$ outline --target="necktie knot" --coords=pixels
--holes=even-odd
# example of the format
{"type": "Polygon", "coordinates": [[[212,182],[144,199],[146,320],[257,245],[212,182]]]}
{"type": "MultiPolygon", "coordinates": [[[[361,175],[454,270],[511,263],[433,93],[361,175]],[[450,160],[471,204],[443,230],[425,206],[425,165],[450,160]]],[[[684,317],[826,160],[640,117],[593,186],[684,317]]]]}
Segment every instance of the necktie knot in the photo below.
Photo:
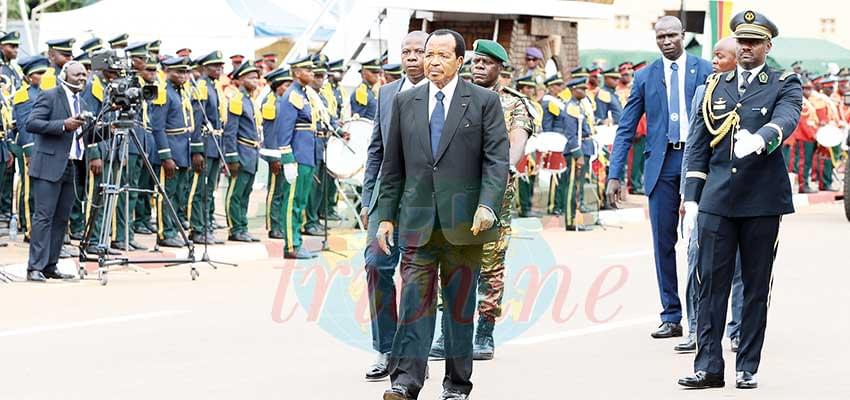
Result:
{"type": "Polygon", "coordinates": [[[671,65],[672,72],[673,71],[677,71],[678,69],[678,64],[675,62],[674,61],[671,65]]]}
{"type": "Polygon", "coordinates": [[[435,95],[437,101],[441,102],[444,100],[445,96],[445,95],[442,91],[438,91],[435,95]]]}
{"type": "Polygon", "coordinates": [[[744,82],[741,82],[745,85],[749,83],[749,79],[752,74],[752,72],[748,71],[744,71],[743,70],[742,75],[744,82]]]}

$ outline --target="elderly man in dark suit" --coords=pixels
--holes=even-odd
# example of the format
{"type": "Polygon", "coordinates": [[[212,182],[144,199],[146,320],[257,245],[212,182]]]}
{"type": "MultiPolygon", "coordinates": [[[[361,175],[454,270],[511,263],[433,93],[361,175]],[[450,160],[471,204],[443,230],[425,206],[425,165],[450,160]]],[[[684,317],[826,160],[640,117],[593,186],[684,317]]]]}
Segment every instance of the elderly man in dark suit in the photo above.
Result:
{"type": "Polygon", "coordinates": [[[32,109],[26,127],[34,139],[34,149],[29,170],[35,200],[28,265],[27,280],[43,282],[47,279],[68,279],[74,277],[57,271],[57,264],[75,195],[74,185],[75,169],[74,160],[81,160],[86,146],[80,134],[84,120],[80,117],[82,104],[79,93],[85,87],[86,69],[81,63],[69,62],[64,66],[59,78],[61,84],[41,94],[32,109]]]}
{"type": "Polygon", "coordinates": [[[380,223],[377,232],[378,246],[388,254],[396,226],[402,259],[401,266],[402,284],[400,317],[390,359],[391,388],[384,393],[384,400],[416,399],[424,383],[428,355],[433,338],[436,316],[436,287],[438,275],[447,314],[445,334],[446,370],[441,399],[465,400],[471,391],[473,318],[476,306],[476,284],[480,270],[483,244],[497,240],[498,230],[492,229],[501,206],[509,173],[509,141],[499,96],[491,90],[458,79],[457,73],[463,62],[465,43],[461,35],[451,30],[436,30],[426,41],[425,70],[429,83],[397,95],[393,101],[392,116],[384,154],[379,195],[375,212],[380,223]]]}
{"type": "MultiPolygon", "coordinates": [[[[378,360],[366,371],[366,379],[370,381],[382,380],[389,376],[388,362],[397,323],[396,290],[394,279],[394,273],[399,260],[398,247],[393,246],[388,255],[381,250],[375,237],[380,220],[377,220],[378,214],[374,212],[378,197],[374,190],[380,186],[377,179],[384,156],[384,144],[389,133],[393,100],[396,94],[427,83],[424,72],[425,41],[428,35],[422,31],[412,31],[402,40],[401,57],[406,75],[402,78],[382,86],[379,91],[377,116],[369,149],[362,196],[362,203],[368,205],[361,209],[362,222],[368,229],[367,244],[364,254],[371,313],[371,324],[374,350],[378,352],[378,360]]],[[[398,240],[395,234],[394,241],[398,240]]]]}

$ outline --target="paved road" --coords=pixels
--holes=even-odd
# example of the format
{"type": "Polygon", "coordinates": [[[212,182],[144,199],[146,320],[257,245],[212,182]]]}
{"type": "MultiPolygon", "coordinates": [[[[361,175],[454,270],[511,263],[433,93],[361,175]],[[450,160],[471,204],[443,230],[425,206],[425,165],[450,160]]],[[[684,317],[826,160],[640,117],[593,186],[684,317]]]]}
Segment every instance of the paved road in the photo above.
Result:
{"type": "MultiPolygon", "coordinates": [[[[102,287],[95,281],[40,284],[22,283],[0,286],[0,399],[316,399],[379,399],[387,383],[364,383],[361,375],[373,356],[362,348],[368,345],[368,325],[358,324],[357,300],[362,298],[362,259],[354,252],[342,257],[328,254],[324,264],[286,265],[280,259],[254,262],[214,271],[202,266],[200,280],[191,282],[186,267],[151,270],[147,273],[113,272],[108,286],[102,287]],[[306,290],[323,277],[332,276],[328,290],[306,290]],[[355,305],[346,309],[344,299],[355,305]]],[[[531,292],[518,290],[530,279],[532,267],[520,280],[516,266],[509,275],[510,319],[530,315],[534,326],[501,324],[497,329],[522,334],[497,347],[497,360],[475,364],[474,400],[565,398],[588,399],[744,398],[773,399],[843,399],[850,394],[847,361],[850,357],[850,292],[845,285],[850,278],[846,254],[850,227],[837,203],[810,207],[784,220],[759,390],[743,392],[734,389],[733,353],[727,352],[727,389],[687,393],[676,386],[676,378],[691,372],[692,356],[673,354],[674,340],[652,340],[648,333],[655,327],[659,309],[647,224],[630,225],[621,230],[570,233],[548,230],[515,239],[513,257],[521,263],[560,265],[559,285],[542,289],[535,302],[515,300],[531,292]],[[541,246],[556,254],[550,259],[541,246]]],[[[437,399],[443,363],[431,362],[431,376],[420,399],[437,399]]]]}

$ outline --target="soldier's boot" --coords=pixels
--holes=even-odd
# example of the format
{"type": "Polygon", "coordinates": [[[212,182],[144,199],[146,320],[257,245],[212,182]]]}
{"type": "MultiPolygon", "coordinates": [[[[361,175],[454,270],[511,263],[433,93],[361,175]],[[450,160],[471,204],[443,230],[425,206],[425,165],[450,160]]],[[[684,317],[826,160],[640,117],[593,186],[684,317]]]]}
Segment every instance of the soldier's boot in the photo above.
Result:
{"type": "Polygon", "coordinates": [[[432,359],[439,360],[445,358],[445,343],[444,336],[441,331],[440,336],[432,346],[429,355],[432,359]]]}
{"type": "Polygon", "coordinates": [[[493,360],[495,349],[493,336],[494,322],[488,318],[480,316],[473,344],[473,360],[493,360]]]}

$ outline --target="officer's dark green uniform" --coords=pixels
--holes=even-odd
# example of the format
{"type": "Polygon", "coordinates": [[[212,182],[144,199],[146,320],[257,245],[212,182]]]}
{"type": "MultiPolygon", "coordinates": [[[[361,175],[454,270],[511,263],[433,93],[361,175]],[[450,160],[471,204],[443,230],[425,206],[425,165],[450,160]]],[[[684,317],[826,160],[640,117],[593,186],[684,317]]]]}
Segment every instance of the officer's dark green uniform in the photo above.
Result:
{"type": "Polygon", "coordinates": [[[281,133],[279,145],[282,149],[281,159],[285,169],[297,168],[297,176],[293,182],[287,181],[284,186],[285,207],[284,254],[286,258],[311,258],[316,257],[302,248],[301,228],[302,222],[302,213],[306,207],[313,179],[312,173],[316,164],[315,155],[315,146],[316,124],[313,119],[313,113],[307,96],[306,89],[297,78],[297,69],[303,68],[311,69],[313,65],[310,56],[290,63],[295,79],[280,100],[283,104],[276,119],[280,126],[275,130],[281,133]]]}
{"type": "MultiPolygon", "coordinates": [[[[3,94],[8,100],[21,86],[23,75],[20,67],[12,63],[12,59],[7,57],[5,53],[0,53],[0,75],[4,77],[3,88],[3,94]]],[[[12,193],[15,170],[12,168],[0,173],[0,180],[2,180],[2,189],[0,189],[0,214],[5,216],[11,213],[12,205],[12,193]]],[[[20,36],[19,32],[13,31],[6,33],[0,33],[0,46],[12,46],[17,47],[20,42],[20,36]]],[[[7,140],[11,139],[11,130],[7,134],[7,140]]],[[[11,107],[9,107],[8,115],[11,117],[11,107]]],[[[9,153],[4,156],[10,156],[9,153]]]]}
{"type": "MultiPolygon", "coordinates": [[[[284,104],[276,92],[284,83],[293,81],[288,70],[277,69],[264,76],[267,83],[271,86],[271,90],[261,102],[261,111],[263,131],[263,146],[260,150],[261,157],[270,164],[281,161],[281,154],[284,149],[278,144],[281,140],[282,133],[276,130],[279,126],[276,121],[280,114],[280,109],[284,104]]],[[[282,173],[273,174],[270,167],[267,186],[268,190],[266,201],[266,228],[271,239],[283,239],[285,226],[285,207],[284,186],[286,182],[282,173]]]]}
{"type": "MultiPolygon", "coordinates": [[[[736,357],[736,388],[755,388],[764,339],[781,216],[794,212],[791,188],[786,169],[787,164],[779,148],[795,129],[801,116],[802,90],[799,76],[791,71],[783,73],[770,68],[755,55],[750,63],[740,60],[736,70],[708,76],[704,97],[692,128],[693,142],[690,149],[685,188],[686,218],[691,219],[697,207],[699,261],[696,268],[698,295],[697,318],[697,352],[694,364],[696,374],[679,380],[680,385],[696,388],[723,387],[725,373],[722,342],[729,296],[738,251],[744,291],[740,344],[736,357]]],[[[776,26],[763,15],[751,10],[733,16],[730,25],[739,46],[760,46],[763,50],[778,33],[776,26]]]]}
{"type": "MultiPolygon", "coordinates": [[[[530,163],[526,172],[526,176],[518,179],[518,193],[520,208],[520,216],[530,216],[532,213],[532,204],[537,177],[536,169],[540,167],[536,164],[536,159],[534,154],[527,155],[530,163]]],[[[532,118],[534,125],[534,132],[538,132],[542,130],[543,107],[533,99],[527,99],[534,108],[534,112],[532,118]]],[[[533,75],[529,74],[519,78],[516,83],[518,89],[525,87],[537,88],[537,84],[533,75]]]]}
{"type": "MultiPolygon", "coordinates": [[[[564,131],[567,141],[563,154],[566,162],[566,169],[561,177],[559,190],[564,206],[565,228],[569,230],[583,230],[583,227],[578,226],[576,219],[578,212],[580,183],[583,169],[578,168],[577,162],[581,159],[585,159],[581,140],[590,136],[591,132],[586,116],[583,112],[579,101],[572,95],[565,108],[565,127],[564,131]]],[[[587,78],[577,78],[569,81],[566,86],[570,89],[577,88],[583,89],[587,87],[587,78]]]]}
{"type": "MultiPolygon", "coordinates": [[[[200,173],[193,173],[190,191],[190,206],[188,214],[192,235],[192,240],[196,243],[214,243],[211,224],[215,221],[213,213],[214,207],[214,193],[218,186],[222,160],[218,152],[223,151],[221,140],[224,125],[227,115],[223,89],[218,79],[213,79],[206,74],[202,74],[196,85],[193,100],[195,127],[192,138],[191,149],[192,154],[201,154],[205,157],[204,170],[200,173]],[[204,222],[210,222],[209,230],[205,231],[204,222]],[[204,134],[203,129],[206,125],[211,131],[204,134]],[[203,214],[206,209],[206,219],[203,214]]],[[[196,64],[203,67],[225,64],[221,51],[214,51],[196,60],[196,64]]]]}
{"type": "MultiPolygon", "coordinates": [[[[239,163],[238,172],[232,174],[227,193],[226,204],[226,211],[230,235],[227,240],[249,242],[258,240],[248,234],[247,210],[258,163],[260,145],[254,106],[250,95],[244,87],[240,87],[239,92],[228,101],[228,115],[224,130],[223,140],[226,163],[239,163]]],[[[258,74],[258,70],[249,62],[245,62],[233,72],[232,76],[236,79],[252,73],[258,74]]]]}
{"type": "Polygon", "coordinates": [[[31,188],[31,182],[28,171],[28,166],[34,143],[32,135],[26,128],[28,118],[36,99],[41,92],[40,86],[31,80],[36,77],[40,78],[47,69],[49,64],[48,58],[41,56],[33,56],[19,61],[26,79],[15,94],[12,100],[13,104],[13,118],[16,123],[17,129],[13,150],[18,161],[18,167],[21,174],[20,180],[18,202],[19,230],[24,232],[25,239],[29,239],[34,204],[31,188]]]}

